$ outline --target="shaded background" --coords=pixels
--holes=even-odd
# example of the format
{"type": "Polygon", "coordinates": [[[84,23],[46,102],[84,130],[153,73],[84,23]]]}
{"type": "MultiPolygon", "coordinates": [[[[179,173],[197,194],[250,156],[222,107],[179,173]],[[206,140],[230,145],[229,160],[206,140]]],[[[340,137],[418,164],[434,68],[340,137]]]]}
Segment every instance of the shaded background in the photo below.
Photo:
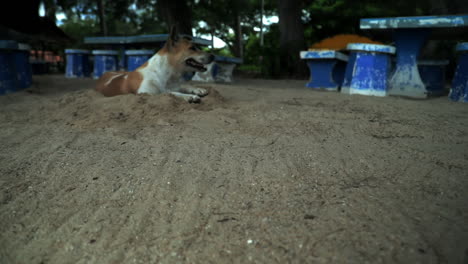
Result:
{"type": "MultiPolygon", "coordinates": [[[[15,39],[32,44],[34,49],[51,50],[59,54],[66,48],[94,48],[83,44],[83,38],[87,36],[116,36],[167,33],[170,25],[176,24],[182,33],[210,38],[214,36],[225,42],[227,46],[214,50],[217,54],[241,57],[245,60],[240,70],[265,77],[303,77],[307,76],[305,64],[301,63],[297,54],[319,40],[338,34],[349,33],[363,35],[368,33],[359,31],[359,18],[368,17],[462,14],[468,12],[468,1],[459,0],[451,1],[432,0],[428,1],[383,1],[361,0],[357,1],[335,0],[197,0],[117,0],[113,1],[95,0],[19,0],[5,2],[0,12],[0,39],[15,39]],[[274,23],[261,23],[261,18],[273,18],[274,23]],[[38,14],[42,8],[42,17],[38,14]]],[[[423,57],[441,59],[454,59],[453,49],[455,42],[448,40],[430,41],[423,53],[423,57]]],[[[391,38],[377,40],[390,44],[391,38]]]]}

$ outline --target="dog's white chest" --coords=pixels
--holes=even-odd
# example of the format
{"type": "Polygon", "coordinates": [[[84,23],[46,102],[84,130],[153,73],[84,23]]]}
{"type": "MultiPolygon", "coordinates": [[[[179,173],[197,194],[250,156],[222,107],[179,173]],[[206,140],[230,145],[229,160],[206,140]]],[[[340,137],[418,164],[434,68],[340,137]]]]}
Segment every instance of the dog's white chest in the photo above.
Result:
{"type": "Polygon", "coordinates": [[[148,66],[139,70],[142,75],[143,79],[138,90],[138,93],[158,94],[168,92],[173,87],[171,86],[178,85],[171,80],[171,76],[174,74],[174,70],[169,64],[166,56],[161,56],[156,53],[148,62],[148,66]]]}

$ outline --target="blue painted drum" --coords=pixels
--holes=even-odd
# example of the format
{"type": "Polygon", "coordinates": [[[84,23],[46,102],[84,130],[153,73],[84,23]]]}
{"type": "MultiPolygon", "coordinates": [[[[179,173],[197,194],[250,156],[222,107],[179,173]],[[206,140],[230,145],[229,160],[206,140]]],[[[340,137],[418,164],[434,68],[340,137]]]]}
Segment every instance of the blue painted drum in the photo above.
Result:
{"type": "Polygon", "coordinates": [[[106,72],[111,71],[116,71],[118,66],[118,56],[119,52],[115,50],[93,50],[92,53],[94,56],[94,65],[93,78],[97,79],[101,76],[106,72]]]}
{"type": "Polygon", "coordinates": [[[89,50],[75,49],[65,49],[66,59],[66,69],[65,76],[69,78],[86,77],[90,77],[90,69],[89,56],[90,52],[89,50]]]}
{"type": "Polygon", "coordinates": [[[455,75],[452,81],[451,92],[450,90],[449,98],[453,101],[468,102],[468,42],[458,44],[456,50],[461,54],[459,54],[457,66],[455,71],[455,75]]]}
{"type": "Polygon", "coordinates": [[[350,51],[350,57],[349,62],[346,68],[345,77],[341,91],[342,93],[378,96],[386,96],[388,91],[388,81],[391,68],[391,55],[395,53],[396,50],[394,46],[374,44],[360,43],[349,43],[346,49],[350,51]]]}
{"type": "Polygon", "coordinates": [[[18,49],[15,55],[15,64],[17,73],[18,85],[19,89],[24,89],[30,87],[32,84],[32,67],[29,61],[30,50],[31,50],[30,46],[26,44],[19,43],[18,45],[18,49]]]}
{"type": "Polygon", "coordinates": [[[142,65],[152,57],[155,53],[153,50],[128,50],[124,52],[127,58],[127,71],[133,71],[142,65]]]}
{"type": "Polygon", "coordinates": [[[349,57],[340,52],[332,50],[316,50],[314,51],[300,51],[300,58],[306,60],[310,71],[310,81],[306,85],[307,88],[320,89],[328,91],[338,91],[343,81],[344,77],[346,62],[349,57]]]}
{"type": "Polygon", "coordinates": [[[18,82],[16,74],[15,58],[15,54],[18,47],[17,41],[7,40],[0,40],[0,95],[10,93],[17,91],[18,87],[18,82]]]}

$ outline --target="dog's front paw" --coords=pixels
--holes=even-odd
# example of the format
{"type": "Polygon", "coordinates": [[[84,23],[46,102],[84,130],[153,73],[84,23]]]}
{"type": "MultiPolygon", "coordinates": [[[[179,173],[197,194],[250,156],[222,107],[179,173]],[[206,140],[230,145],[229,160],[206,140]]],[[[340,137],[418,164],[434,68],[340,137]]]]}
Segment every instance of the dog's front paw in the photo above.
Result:
{"type": "Polygon", "coordinates": [[[194,88],[192,92],[194,94],[198,96],[201,96],[202,97],[207,95],[208,94],[208,90],[201,88],[194,88]]]}
{"type": "Polygon", "coordinates": [[[190,103],[200,103],[201,99],[198,95],[190,95],[189,97],[188,95],[187,101],[190,103]]]}

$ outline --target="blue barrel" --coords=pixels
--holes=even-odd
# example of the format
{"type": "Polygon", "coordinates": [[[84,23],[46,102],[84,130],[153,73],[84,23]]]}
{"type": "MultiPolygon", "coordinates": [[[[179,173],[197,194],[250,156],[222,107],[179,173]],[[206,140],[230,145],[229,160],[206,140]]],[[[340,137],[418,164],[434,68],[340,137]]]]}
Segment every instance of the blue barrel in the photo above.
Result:
{"type": "Polygon", "coordinates": [[[18,45],[16,41],[8,40],[0,40],[0,95],[9,93],[14,92],[18,90],[18,82],[16,74],[15,58],[16,50],[17,52],[18,45]]]}
{"type": "Polygon", "coordinates": [[[24,89],[30,87],[32,84],[32,68],[29,59],[30,51],[31,49],[29,45],[19,43],[18,45],[18,49],[15,55],[15,64],[17,73],[18,85],[19,89],[24,89]]]}
{"type": "Polygon", "coordinates": [[[65,49],[66,59],[66,71],[65,76],[69,78],[84,77],[90,77],[90,68],[89,57],[90,51],[86,50],[76,49],[65,49]]]}
{"type": "Polygon", "coordinates": [[[128,50],[124,52],[127,58],[127,71],[133,71],[142,65],[152,57],[155,53],[153,50],[128,50]]]}
{"type": "Polygon", "coordinates": [[[118,56],[119,52],[115,50],[93,50],[92,53],[94,56],[94,69],[93,76],[96,80],[106,72],[109,71],[116,71],[118,66],[118,56]]]}

